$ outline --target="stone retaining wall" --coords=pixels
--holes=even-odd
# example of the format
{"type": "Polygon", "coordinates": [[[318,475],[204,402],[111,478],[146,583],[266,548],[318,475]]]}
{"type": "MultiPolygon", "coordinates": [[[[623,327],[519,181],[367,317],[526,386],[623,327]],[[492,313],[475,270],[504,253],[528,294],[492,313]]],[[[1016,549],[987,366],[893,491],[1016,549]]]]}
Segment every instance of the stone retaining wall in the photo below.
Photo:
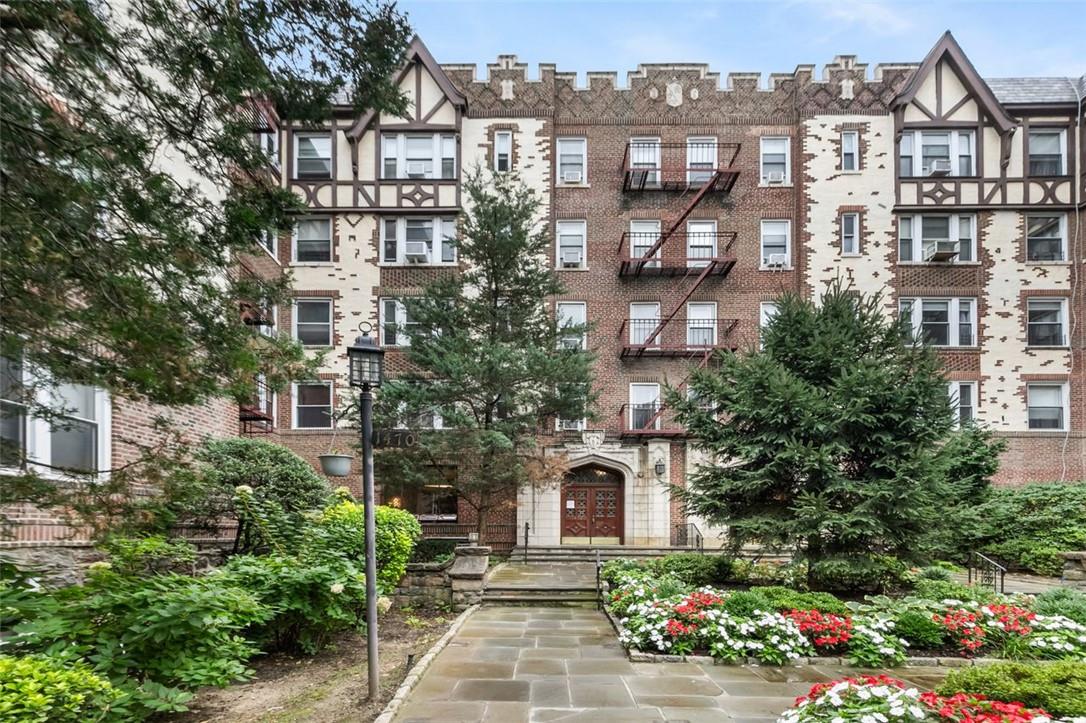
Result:
{"type": "Polygon", "coordinates": [[[393,595],[393,601],[398,607],[407,606],[419,608],[450,606],[452,601],[452,591],[449,583],[448,572],[453,560],[437,563],[408,563],[405,575],[400,581],[393,595]]]}
{"type": "Polygon", "coordinates": [[[1077,551],[1062,554],[1065,560],[1062,577],[1062,581],[1070,587],[1086,591],[1086,551],[1077,551]]]}

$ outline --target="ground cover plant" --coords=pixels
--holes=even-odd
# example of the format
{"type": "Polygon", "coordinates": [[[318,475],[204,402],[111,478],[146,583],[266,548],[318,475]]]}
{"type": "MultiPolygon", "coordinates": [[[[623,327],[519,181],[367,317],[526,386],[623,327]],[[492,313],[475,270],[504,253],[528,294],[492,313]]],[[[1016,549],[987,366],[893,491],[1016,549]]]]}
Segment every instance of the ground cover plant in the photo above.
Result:
{"type": "Polygon", "coordinates": [[[1040,708],[1055,716],[1086,716],[1086,663],[1065,661],[1040,666],[1013,662],[1007,662],[952,671],[937,689],[938,694],[949,695],[965,692],[984,694],[987,698],[1008,702],[1017,701],[1029,707],[1040,708]]]}

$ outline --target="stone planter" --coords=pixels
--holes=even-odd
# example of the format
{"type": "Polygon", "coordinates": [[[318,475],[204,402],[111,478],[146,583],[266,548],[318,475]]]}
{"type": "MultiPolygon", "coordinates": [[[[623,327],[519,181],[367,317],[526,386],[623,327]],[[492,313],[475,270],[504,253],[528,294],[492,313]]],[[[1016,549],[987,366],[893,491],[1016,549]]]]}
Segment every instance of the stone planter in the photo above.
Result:
{"type": "Polygon", "coordinates": [[[350,472],[353,455],[337,454],[323,454],[318,457],[322,472],[327,476],[340,477],[348,476],[350,472]]]}

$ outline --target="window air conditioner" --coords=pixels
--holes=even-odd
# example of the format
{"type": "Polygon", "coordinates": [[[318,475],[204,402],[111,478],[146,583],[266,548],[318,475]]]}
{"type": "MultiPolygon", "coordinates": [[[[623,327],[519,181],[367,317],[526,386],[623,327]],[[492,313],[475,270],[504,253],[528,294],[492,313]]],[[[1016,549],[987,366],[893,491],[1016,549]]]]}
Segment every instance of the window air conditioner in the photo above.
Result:
{"type": "Polygon", "coordinates": [[[924,245],[923,253],[924,261],[944,262],[953,260],[959,254],[959,244],[957,241],[944,240],[940,241],[930,242],[924,245]]]}
{"type": "Polygon", "coordinates": [[[767,255],[766,266],[769,267],[782,268],[786,266],[788,261],[788,257],[787,254],[776,253],[767,255]]]}
{"type": "Polygon", "coordinates": [[[580,267],[582,262],[582,251],[578,248],[567,248],[561,250],[561,265],[564,267],[580,267]]]}
{"type": "Polygon", "coordinates": [[[423,161],[410,161],[406,163],[407,176],[424,176],[426,172],[426,163],[423,161]]]}
{"type": "Polygon", "coordinates": [[[929,176],[946,176],[950,174],[951,170],[951,164],[950,159],[943,159],[933,159],[930,168],[929,176]]]}
{"type": "Polygon", "coordinates": [[[583,426],[583,420],[577,419],[558,419],[558,431],[580,431],[583,426]]]}
{"type": "Polygon", "coordinates": [[[583,176],[581,171],[577,170],[575,171],[566,171],[562,173],[562,182],[566,184],[581,184],[583,176]]]}
{"type": "Polygon", "coordinates": [[[408,261],[420,262],[425,262],[428,258],[428,246],[426,242],[422,241],[408,241],[405,245],[405,256],[408,261]]]}
{"type": "Polygon", "coordinates": [[[785,179],[785,174],[781,171],[772,171],[767,174],[767,183],[771,185],[779,185],[784,183],[785,179]]]}

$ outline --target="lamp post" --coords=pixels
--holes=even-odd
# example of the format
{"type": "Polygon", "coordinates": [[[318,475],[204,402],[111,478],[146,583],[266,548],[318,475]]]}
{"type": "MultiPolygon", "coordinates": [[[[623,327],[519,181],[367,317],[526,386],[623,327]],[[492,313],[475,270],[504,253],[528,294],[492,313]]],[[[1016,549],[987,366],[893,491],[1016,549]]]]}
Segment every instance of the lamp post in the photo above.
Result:
{"type": "Polygon", "coordinates": [[[370,701],[377,700],[379,691],[379,677],[377,631],[377,604],[375,538],[375,502],[373,472],[372,390],[380,386],[383,374],[383,350],[360,324],[362,333],[348,349],[350,386],[360,388],[361,431],[363,456],[363,482],[366,596],[367,652],[369,691],[370,701]]]}

